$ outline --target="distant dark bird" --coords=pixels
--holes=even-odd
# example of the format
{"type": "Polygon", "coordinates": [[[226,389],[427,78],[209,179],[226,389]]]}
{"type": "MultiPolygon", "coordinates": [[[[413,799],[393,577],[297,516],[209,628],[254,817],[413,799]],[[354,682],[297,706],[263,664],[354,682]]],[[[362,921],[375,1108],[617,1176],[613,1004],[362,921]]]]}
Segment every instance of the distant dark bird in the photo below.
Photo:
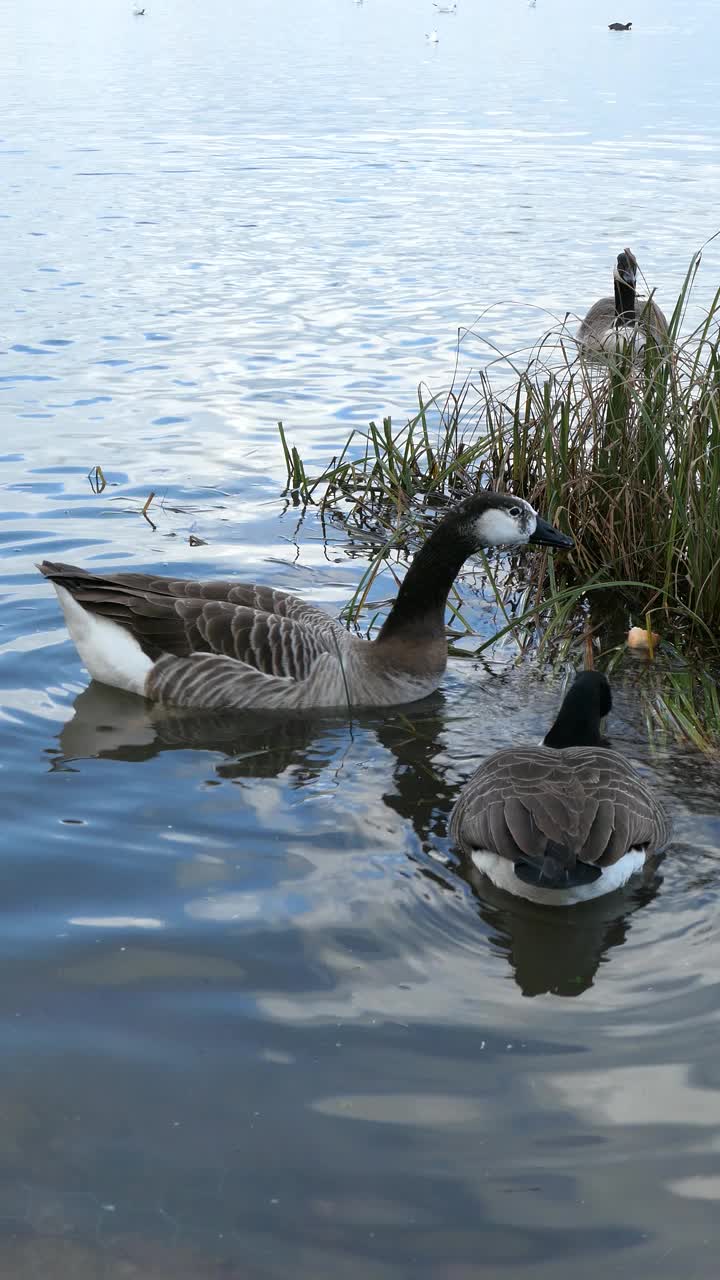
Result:
{"type": "Polygon", "coordinates": [[[632,27],[632,22],[626,23],[614,22],[610,24],[608,30],[617,31],[630,31],[632,27]]]}

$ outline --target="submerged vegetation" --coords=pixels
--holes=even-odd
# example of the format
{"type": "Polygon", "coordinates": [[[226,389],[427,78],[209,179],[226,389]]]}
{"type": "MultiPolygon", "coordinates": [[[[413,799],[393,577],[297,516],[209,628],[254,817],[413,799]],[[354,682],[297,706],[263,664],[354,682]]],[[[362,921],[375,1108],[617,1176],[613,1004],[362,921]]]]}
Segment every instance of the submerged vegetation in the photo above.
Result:
{"type": "MultiPolygon", "coordinates": [[[[296,502],[315,503],[354,536],[370,537],[377,548],[345,615],[356,621],[376,575],[392,551],[413,544],[438,508],[488,487],[519,494],[577,539],[575,552],[550,562],[545,555],[508,567],[507,556],[488,575],[507,624],[499,635],[512,631],[522,645],[541,644],[546,654],[568,655],[573,647],[593,642],[604,651],[615,648],[627,625],[638,622],[663,637],[655,672],[666,671],[664,682],[651,681],[653,718],[703,746],[720,741],[720,709],[713,672],[720,660],[720,289],[700,325],[681,338],[701,254],[693,258],[670,321],[671,354],[649,344],[640,356],[627,349],[605,366],[582,363],[566,327],[547,335],[523,362],[497,354],[479,373],[454,386],[442,399],[419,391],[419,412],[397,430],[390,418],[350,435],[340,455],[314,477],[279,425],[290,490],[296,502]]],[[[471,630],[459,609],[460,634],[471,630]]],[[[498,637],[474,648],[477,655],[498,637]]]]}

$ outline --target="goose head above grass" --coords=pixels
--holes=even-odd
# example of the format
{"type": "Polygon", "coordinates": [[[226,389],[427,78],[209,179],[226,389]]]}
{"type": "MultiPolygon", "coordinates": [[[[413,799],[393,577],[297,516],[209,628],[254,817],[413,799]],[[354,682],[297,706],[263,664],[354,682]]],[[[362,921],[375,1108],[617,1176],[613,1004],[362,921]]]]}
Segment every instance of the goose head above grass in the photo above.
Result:
{"type": "Polygon", "coordinates": [[[416,553],[377,640],[360,639],[323,611],[304,600],[268,586],[227,581],[195,581],[138,573],[96,574],[82,568],[45,561],[39,567],[55,586],[70,634],[90,675],[99,681],[160,702],[209,709],[257,707],[280,710],[392,705],[424,698],[440,684],[447,662],[445,611],[450,588],[466,560],[482,548],[496,546],[516,548],[529,544],[570,549],[573,540],[552,526],[521,498],[485,491],[448,511],[416,553]]]}
{"type": "Polygon", "coordinates": [[[643,867],[648,856],[664,847],[670,836],[670,824],[659,801],[621,754],[607,748],[601,734],[601,721],[613,705],[607,678],[597,671],[579,674],[565,697],[556,720],[540,746],[519,746],[497,752],[487,758],[463,789],[450,817],[450,834],[476,867],[503,890],[545,905],[573,905],[618,889],[643,867]]]}

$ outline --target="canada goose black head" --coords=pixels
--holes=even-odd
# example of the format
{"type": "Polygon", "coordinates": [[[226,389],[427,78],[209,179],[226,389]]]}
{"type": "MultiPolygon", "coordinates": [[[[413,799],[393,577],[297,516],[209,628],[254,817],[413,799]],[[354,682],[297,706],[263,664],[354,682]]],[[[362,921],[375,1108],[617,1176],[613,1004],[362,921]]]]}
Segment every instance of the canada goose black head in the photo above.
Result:
{"type": "Polygon", "coordinates": [[[446,659],[445,612],[449,592],[464,563],[483,548],[492,547],[518,549],[528,544],[544,545],[561,550],[574,547],[573,540],[541,517],[527,501],[511,495],[484,490],[448,511],[416,553],[399,589],[394,605],[384,623],[377,641],[378,648],[396,641],[399,634],[406,638],[414,628],[426,635],[432,634],[442,649],[444,663],[446,659]]]}
{"type": "Polygon", "coordinates": [[[621,281],[628,285],[634,289],[636,289],[638,265],[636,257],[630,249],[626,248],[618,254],[616,265],[614,269],[614,279],[621,281]]]}
{"type": "Polygon", "coordinates": [[[543,741],[543,746],[558,749],[586,746],[608,746],[607,740],[600,733],[601,720],[608,715],[612,707],[612,699],[609,681],[605,675],[596,671],[586,671],[577,675],[565,696],[555,721],[543,741]]]}
{"type": "Polygon", "coordinates": [[[458,531],[463,540],[473,544],[474,551],[489,546],[513,548],[528,543],[566,549],[572,548],[574,544],[572,538],[563,533],[541,517],[528,502],[512,495],[499,494],[493,491],[485,491],[463,502],[456,510],[454,517],[458,531]]]}

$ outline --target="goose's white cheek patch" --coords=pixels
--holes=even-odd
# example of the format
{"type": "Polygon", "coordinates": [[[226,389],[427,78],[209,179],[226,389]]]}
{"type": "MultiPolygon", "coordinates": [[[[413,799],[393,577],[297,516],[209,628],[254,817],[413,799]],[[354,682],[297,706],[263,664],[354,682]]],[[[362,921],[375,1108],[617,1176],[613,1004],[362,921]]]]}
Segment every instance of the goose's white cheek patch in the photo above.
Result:
{"type": "Polygon", "coordinates": [[[523,528],[523,524],[510,515],[507,510],[500,508],[491,508],[482,514],[477,520],[475,526],[478,539],[483,545],[492,546],[510,546],[524,544],[528,539],[531,530],[523,528]]]}

